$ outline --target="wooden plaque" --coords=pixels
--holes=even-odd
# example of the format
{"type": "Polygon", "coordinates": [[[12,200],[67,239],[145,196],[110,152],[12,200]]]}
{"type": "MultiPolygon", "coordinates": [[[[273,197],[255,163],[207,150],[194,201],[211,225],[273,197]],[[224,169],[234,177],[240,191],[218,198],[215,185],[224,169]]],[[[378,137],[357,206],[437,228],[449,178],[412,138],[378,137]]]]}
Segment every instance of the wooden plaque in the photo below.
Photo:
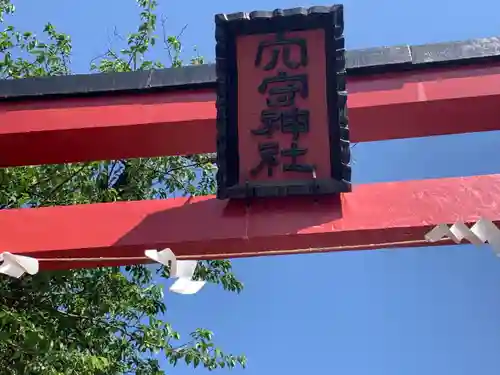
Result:
{"type": "Polygon", "coordinates": [[[304,195],[334,194],[351,191],[349,133],[347,119],[347,102],[343,28],[343,7],[338,5],[331,7],[318,7],[222,15],[216,15],[217,131],[218,199],[304,195]]]}

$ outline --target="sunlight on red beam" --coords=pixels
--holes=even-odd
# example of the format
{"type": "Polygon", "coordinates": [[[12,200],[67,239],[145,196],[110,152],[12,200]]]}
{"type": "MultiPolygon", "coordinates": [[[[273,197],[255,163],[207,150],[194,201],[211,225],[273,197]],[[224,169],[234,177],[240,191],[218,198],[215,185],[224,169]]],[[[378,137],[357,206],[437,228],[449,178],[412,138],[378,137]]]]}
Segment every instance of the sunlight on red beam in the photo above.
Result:
{"type": "MultiPolygon", "coordinates": [[[[470,177],[372,184],[355,186],[353,193],[342,196],[342,206],[333,198],[321,198],[317,203],[308,198],[297,198],[254,201],[248,209],[243,202],[228,202],[209,197],[114,203],[0,211],[0,250],[42,258],[67,257],[118,257],[143,256],[145,249],[170,247],[178,256],[193,256],[200,259],[228,257],[266,255],[278,250],[302,249],[302,254],[318,248],[335,248],[340,246],[373,248],[390,247],[382,245],[391,242],[421,241],[428,230],[440,223],[453,223],[458,220],[473,222],[482,216],[500,224],[500,178],[500,174],[470,177]]],[[[96,266],[100,263],[71,262],[64,267],[96,266]]],[[[406,246],[417,246],[409,242],[406,246]]]]}
{"type": "MultiPolygon", "coordinates": [[[[25,102],[0,102],[0,167],[126,158],[192,154],[214,152],[216,147],[215,136],[215,94],[210,91],[184,91],[186,92],[141,94],[90,98],[72,98],[25,102]]],[[[350,78],[348,83],[351,137],[352,142],[360,142],[495,130],[500,130],[500,67],[492,66],[479,68],[466,67],[436,71],[418,71],[372,77],[350,78]]]]}
{"type": "Polygon", "coordinates": [[[0,103],[0,167],[39,164],[49,164],[69,162],[185,154],[190,153],[195,154],[213,152],[215,147],[215,122],[214,94],[210,91],[187,92],[175,93],[156,93],[135,95],[86,98],[69,98],[65,99],[25,102],[8,102],[0,103]]]}

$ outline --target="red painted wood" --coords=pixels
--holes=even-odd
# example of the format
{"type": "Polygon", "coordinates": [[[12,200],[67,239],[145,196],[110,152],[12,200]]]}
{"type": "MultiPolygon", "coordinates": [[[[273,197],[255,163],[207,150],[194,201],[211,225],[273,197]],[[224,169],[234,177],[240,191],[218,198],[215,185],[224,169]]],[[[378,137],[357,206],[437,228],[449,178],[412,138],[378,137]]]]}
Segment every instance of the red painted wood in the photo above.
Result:
{"type": "MultiPolygon", "coordinates": [[[[6,210],[0,211],[0,250],[37,257],[85,257],[142,256],[145,249],[170,247],[178,256],[196,255],[198,259],[221,257],[234,257],[243,252],[248,256],[265,255],[265,251],[363,245],[367,248],[382,248],[386,242],[421,240],[426,232],[438,223],[452,223],[459,219],[468,222],[476,221],[481,215],[500,224],[500,175],[371,184],[355,186],[353,193],[342,195],[342,209],[337,201],[325,197],[314,203],[310,198],[293,198],[293,205],[286,199],[256,201],[248,208],[241,202],[220,201],[213,197],[113,203],[46,208],[6,210]]],[[[41,263],[47,268],[94,267],[118,262],[54,263],[41,263]]]]}
{"type": "Polygon", "coordinates": [[[39,164],[44,164],[139,157],[213,152],[215,148],[215,123],[214,94],[210,91],[197,91],[197,92],[163,93],[87,98],[73,98],[25,102],[8,102],[0,103],[0,167],[39,164]]]}
{"type": "MultiPolygon", "coordinates": [[[[17,103],[11,102],[0,103],[0,167],[20,165],[56,163],[95,160],[215,152],[215,117],[214,94],[207,91],[189,92],[138,94],[127,96],[114,96],[94,98],[76,98],[41,100],[17,103]]],[[[437,71],[417,71],[372,77],[350,78],[348,83],[351,137],[353,142],[373,141],[494,130],[500,130],[500,66],[489,66],[446,69],[437,71]]]]}
{"type": "MultiPolygon", "coordinates": [[[[298,163],[315,167],[316,177],[320,180],[331,179],[332,171],[330,161],[330,142],[327,99],[325,40],[325,32],[321,29],[296,31],[287,33],[287,38],[299,38],[306,41],[308,61],[314,61],[314,65],[300,66],[292,70],[286,67],[280,57],[275,68],[268,72],[262,68],[273,59],[274,48],[264,48],[261,65],[255,66],[255,51],[258,51],[260,43],[265,40],[271,42],[276,41],[276,35],[272,34],[267,35],[259,34],[240,36],[236,39],[238,74],[238,128],[239,184],[243,185],[247,182],[275,183],[286,181],[303,181],[311,178],[311,174],[289,171],[285,172],[280,168],[272,168],[272,175],[268,176],[268,165],[264,166],[260,172],[254,175],[250,172],[260,164],[262,159],[258,146],[264,142],[277,142],[280,151],[291,150],[292,144],[292,134],[280,130],[271,132],[270,136],[253,134],[252,130],[266,128],[261,123],[261,112],[270,110],[267,102],[272,96],[269,91],[273,86],[277,87],[285,85],[268,84],[263,95],[258,90],[259,85],[267,79],[277,75],[279,70],[290,76],[307,75],[308,96],[304,98],[299,91],[294,97],[293,104],[298,110],[309,110],[308,120],[309,128],[307,132],[301,131],[296,140],[298,148],[307,149],[306,153],[298,158],[298,163]]],[[[290,48],[290,60],[300,62],[300,48],[290,48]]],[[[291,158],[282,156],[277,158],[282,163],[293,163],[291,158]]],[[[290,81],[283,84],[293,84],[299,90],[304,87],[298,82],[290,81]]],[[[280,111],[287,110],[287,108],[273,108],[280,111]]],[[[273,122],[274,125],[279,127],[279,122],[273,122]]]]}

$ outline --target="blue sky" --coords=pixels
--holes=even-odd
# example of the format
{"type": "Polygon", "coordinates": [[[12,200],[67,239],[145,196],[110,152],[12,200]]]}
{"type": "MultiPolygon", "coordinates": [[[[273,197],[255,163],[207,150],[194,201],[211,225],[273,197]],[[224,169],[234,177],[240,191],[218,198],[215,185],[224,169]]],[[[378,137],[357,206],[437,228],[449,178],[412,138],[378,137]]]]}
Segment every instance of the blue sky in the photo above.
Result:
{"type": "MultiPolygon", "coordinates": [[[[240,296],[225,293],[213,285],[194,296],[166,295],[168,307],[167,318],[184,333],[201,326],[213,329],[220,344],[228,350],[245,353],[249,360],[246,375],[288,374],[399,375],[497,375],[500,371],[498,356],[500,345],[500,259],[495,258],[490,249],[467,246],[442,247],[243,259],[234,262],[237,273],[247,287],[240,296]]],[[[419,44],[500,35],[498,16],[500,4],[491,0],[477,0],[472,3],[461,0],[421,1],[351,0],[345,2],[347,48],[402,44],[419,44]]],[[[495,145],[500,143],[500,132],[361,144],[354,148],[354,181],[359,183],[492,173],[498,173],[495,145]]],[[[44,22],[51,21],[61,30],[72,35],[74,44],[74,70],[85,73],[91,59],[104,51],[112,40],[114,27],[123,34],[133,30],[138,19],[134,0],[79,1],[55,0],[19,1],[16,25],[31,30],[40,30],[44,22]]],[[[174,35],[186,24],[183,40],[188,58],[194,45],[210,60],[214,56],[213,13],[329,4],[319,0],[310,4],[287,0],[226,1],[161,1],[159,12],[168,17],[168,31],[174,35]]],[[[180,367],[167,371],[172,374],[191,374],[193,370],[180,367]]],[[[167,55],[159,50],[154,54],[167,62],[167,55]]]]}

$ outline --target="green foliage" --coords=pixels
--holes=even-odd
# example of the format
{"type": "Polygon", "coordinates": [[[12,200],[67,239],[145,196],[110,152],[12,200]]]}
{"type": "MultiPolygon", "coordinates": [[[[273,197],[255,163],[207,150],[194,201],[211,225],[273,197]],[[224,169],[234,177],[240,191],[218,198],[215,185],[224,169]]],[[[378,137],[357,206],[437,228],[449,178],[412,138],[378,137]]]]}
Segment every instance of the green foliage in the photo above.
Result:
{"type": "MultiPolygon", "coordinates": [[[[161,319],[166,310],[162,288],[154,283],[153,279],[169,278],[169,271],[167,267],[134,265],[122,272],[118,267],[58,272],[45,272],[19,280],[0,277],[0,364],[3,374],[57,375],[64,374],[86,375],[115,374],[163,375],[157,356],[163,355],[172,366],[183,363],[195,368],[199,366],[211,370],[245,364],[245,357],[227,354],[215,346],[212,332],[198,328],[184,342],[171,325],[161,319]]],[[[214,192],[214,165],[210,155],[196,155],[188,157],[168,157],[0,169],[0,209],[31,207],[163,198],[180,191],[191,196],[214,192]]],[[[0,0],[0,20],[4,26],[0,36],[0,77],[6,79],[70,74],[71,37],[58,32],[50,22],[43,28],[44,42],[31,32],[20,31],[4,23],[4,18],[13,14],[15,9],[10,0],[0,0]]],[[[162,63],[145,59],[146,53],[155,46],[157,17],[155,13],[156,0],[137,0],[140,11],[140,26],[126,39],[127,47],[119,51],[109,50],[90,65],[93,71],[101,72],[161,68],[162,63]]],[[[233,274],[229,260],[201,261],[196,269],[196,277],[220,285],[226,290],[239,293],[243,287],[233,274]]],[[[163,28],[163,47],[170,53],[172,66],[180,66],[181,44],[176,36],[167,36],[163,28]]],[[[190,63],[202,63],[203,59],[197,55],[190,63]]]]}

